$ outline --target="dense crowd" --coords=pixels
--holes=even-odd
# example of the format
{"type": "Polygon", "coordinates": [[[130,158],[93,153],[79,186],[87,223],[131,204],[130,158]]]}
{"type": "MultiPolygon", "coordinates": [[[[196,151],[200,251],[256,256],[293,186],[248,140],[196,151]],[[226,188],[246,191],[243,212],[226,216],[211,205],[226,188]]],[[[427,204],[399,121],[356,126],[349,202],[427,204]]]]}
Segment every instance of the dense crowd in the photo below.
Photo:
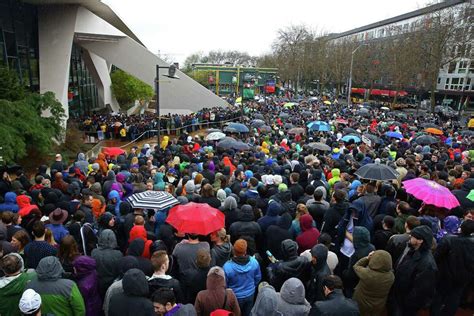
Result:
{"type": "MultiPolygon", "coordinates": [[[[4,171],[0,183],[0,256],[0,315],[74,315],[385,315],[415,315],[423,309],[434,315],[454,315],[459,307],[473,308],[474,242],[474,133],[463,128],[458,121],[423,112],[398,112],[383,108],[326,104],[314,98],[295,104],[268,98],[246,104],[241,122],[250,129],[241,133],[236,127],[226,129],[228,138],[218,141],[185,133],[164,137],[156,147],[133,148],[125,155],[108,157],[102,153],[88,161],[81,152],[72,165],[66,164],[59,153],[51,166],[42,165],[31,180],[19,169],[14,176],[4,171]],[[167,222],[170,209],[132,208],[129,197],[143,191],[164,191],[174,195],[181,206],[193,202],[207,204],[225,214],[225,226],[205,236],[179,231],[167,222]],[[419,178],[432,180],[433,185],[447,187],[459,205],[450,209],[425,203],[405,191],[404,181],[419,178]],[[386,165],[396,172],[397,178],[382,181],[367,180],[356,175],[357,170],[371,163],[386,165]],[[440,135],[427,135],[426,128],[441,130],[440,135]],[[238,140],[246,147],[223,146],[238,140]]],[[[151,116],[119,117],[120,124],[133,128],[154,124],[151,116]]],[[[103,124],[114,126],[117,116],[93,116],[83,125],[97,129],[103,124]]],[[[229,110],[209,109],[197,115],[199,122],[211,113],[223,120],[241,114],[229,110]]],[[[194,118],[174,116],[184,124],[194,118]]]]}

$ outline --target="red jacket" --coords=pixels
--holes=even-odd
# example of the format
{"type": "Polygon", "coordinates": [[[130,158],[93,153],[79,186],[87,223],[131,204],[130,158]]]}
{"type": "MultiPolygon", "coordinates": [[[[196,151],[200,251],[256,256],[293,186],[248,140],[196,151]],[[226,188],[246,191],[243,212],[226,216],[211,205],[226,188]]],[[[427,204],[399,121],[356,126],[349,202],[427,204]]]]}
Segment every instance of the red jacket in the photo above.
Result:
{"type": "Polygon", "coordinates": [[[318,239],[320,235],[320,231],[312,226],[313,220],[312,216],[310,214],[306,214],[301,216],[299,220],[300,221],[300,225],[302,232],[296,239],[298,246],[298,252],[301,253],[308,249],[310,249],[318,243],[318,239]]]}
{"type": "Polygon", "coordinates": [[[134,225],[130,231],[129,236],[129,243],[133,241],[135,239],[139,238],[145,241],[145,246],[144,250],[142,254],[142,257],[149,259],[150,259],[151,255],[150,254],[150,247],[153,242],[152,240],[148,240],[147,237],[147,233],[144,227],[145,226],[138,225],[134,225]]]}

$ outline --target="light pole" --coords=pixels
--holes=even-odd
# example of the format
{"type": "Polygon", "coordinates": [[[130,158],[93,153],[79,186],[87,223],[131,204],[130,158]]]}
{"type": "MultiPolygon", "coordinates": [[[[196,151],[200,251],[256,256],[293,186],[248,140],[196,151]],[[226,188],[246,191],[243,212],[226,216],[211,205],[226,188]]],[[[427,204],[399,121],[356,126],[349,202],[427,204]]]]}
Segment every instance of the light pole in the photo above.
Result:
{"type": "Polygon", "coordinates": [[[347,103],[349,107],[351,104],[351,95],[352,83],[352,79],[353,63],[354,55],[357,51],[359,49],[363,46],[365,46],[368,44],[365,43],[361,44],[352,51],[351,55],[350,72],[348,85],[347,98],[347,103]]]}
{"type": "Polygon", "coordinates": [[[159,82],[160,84],[159,75],[159,70],[162,69],[168,69],[168,74],[163,75],[172,79],[179,79],[179,77],[175,75],[176,73],[176,66],[173,64],[169,66],[162,66],[156,65],[156,75],[155,84],[156,104],[157,126],[157,146],[160,146],[160,141],[161,123],[160,112],[159,91],[159,82]]]}

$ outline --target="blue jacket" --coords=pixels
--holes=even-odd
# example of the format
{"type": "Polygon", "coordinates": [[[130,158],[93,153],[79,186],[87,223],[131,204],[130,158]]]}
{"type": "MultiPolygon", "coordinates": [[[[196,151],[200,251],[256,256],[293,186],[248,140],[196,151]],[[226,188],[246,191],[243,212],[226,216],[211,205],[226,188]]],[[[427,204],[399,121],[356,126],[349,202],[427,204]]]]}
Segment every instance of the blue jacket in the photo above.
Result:
{"type": "Polygon", "coordinates": [[[17,195],[13,192],[7,192],[5,195],[4,203],[0,204],[0,212],[7,211],[11,211],[15,213],[17,213],[19,209],[18,205],[16,203],[16,199],[17,195]]]}
{"type": "Polygon", "coordinates": [[[121,202],[119,193],[115,190],[111,190],[108,195],[108,199],[111,200],[115,198],[116,199],[115,210],[115,216],[119,219],[121,219],[120,208],[120,206],[121,202]]]}
{"type": "Polygon", "coordinates": [[[247,298],[253,296],[262,276],[261,275],[259,264],[254,257],[248,256],[250,257],[241,257],[234,258],[226,262],[223,267],[226,276],[227,286],[233,290],[237,298],[240,299],[247,298]],[[245,263],[245,259],[249,260],[245,263]]]}
{"type": "Polygon", "coordinates": [[[278,222],[279,217],[278,214],[279,214],[281,210],[281,204],[275,201],[270,201],[268,205],[267,211],[265,216],[262,217],[256,222],[260,225],[262,232],[265,232],[267,228],[271,225],[276,225],[278,222]]]}
{"type": "Polygon", "coordinates": [[[49,229],[52,233],[55,241],[59,244],[63,238],[67,235],[69,235],[69,231],[61,224],[48,224],[44,226],[49,229]]]}

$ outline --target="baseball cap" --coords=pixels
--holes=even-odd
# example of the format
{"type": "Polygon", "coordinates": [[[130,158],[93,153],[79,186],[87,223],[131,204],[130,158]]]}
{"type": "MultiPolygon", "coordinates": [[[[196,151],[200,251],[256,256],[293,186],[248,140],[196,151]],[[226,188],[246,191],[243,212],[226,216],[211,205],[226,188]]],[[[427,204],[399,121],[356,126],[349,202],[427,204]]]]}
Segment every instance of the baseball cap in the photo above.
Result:
{"type": "Polygon", "coordinates": [[[21,299],[20,297],[19,306],[19,308],[22,313],[27,314],[31,314],[39,310],[41,306],[42,301],[41,300],[41,296],[36,292],[32,289],[28,289],[23,292],[21,299]]]}

